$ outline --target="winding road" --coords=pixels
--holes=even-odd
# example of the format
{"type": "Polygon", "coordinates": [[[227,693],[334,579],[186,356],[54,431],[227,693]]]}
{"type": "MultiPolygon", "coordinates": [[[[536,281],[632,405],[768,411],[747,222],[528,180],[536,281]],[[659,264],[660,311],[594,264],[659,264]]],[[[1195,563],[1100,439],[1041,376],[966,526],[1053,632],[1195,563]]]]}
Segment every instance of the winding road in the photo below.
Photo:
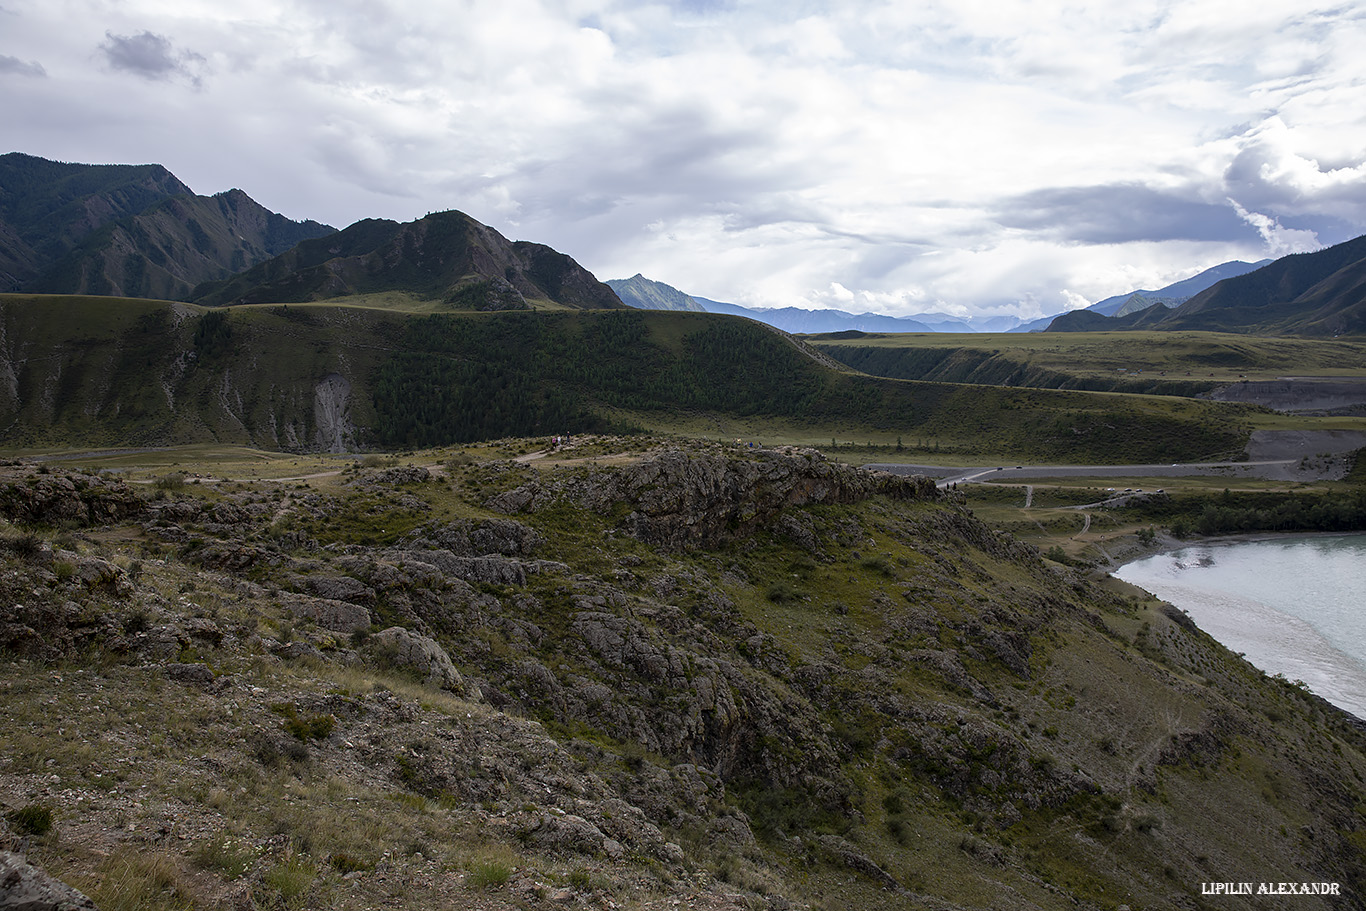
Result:
{"type": "Polygon", "coordinates": [[[862,467],[906,475],[922,475],[935,478],[938,488],[965,483],[988,483],[997,481],[1046,478],[1090,477],[1104,478],[1215,476],[1233,479],[1252,477],[1273,480],[1321,480],[1319,473],[1303,469],[1301,458],[1263,461],[1072,466],[1065,465],[978,467],[964,467],[871,463],[862,467]]]}

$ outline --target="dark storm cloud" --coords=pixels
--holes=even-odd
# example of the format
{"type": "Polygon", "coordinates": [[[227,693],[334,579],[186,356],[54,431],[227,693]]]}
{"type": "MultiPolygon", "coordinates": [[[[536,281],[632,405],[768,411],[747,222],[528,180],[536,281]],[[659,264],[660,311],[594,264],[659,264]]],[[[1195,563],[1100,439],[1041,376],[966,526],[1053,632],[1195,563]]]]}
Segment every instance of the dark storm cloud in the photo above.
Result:
{"type": "Polygon", "coordinates": [[[1265,143],[1254,142],[1241,149],[1225,169],[1224,182],[1229,196],[1250,209],[1274,211],[1298,215],[1326,213],[1361,225],[1366,223],[1366,170],[1359,161],[1350,163],[1333,179],[1327,179],[1331,174],[1316,161],[1287,162],[1288,154],[1265,143]]]}
{"type": "Polygon", "coordinates": [[[106,41],[99,46],[107,62],[112,68],[155,80],[165,80],[177,75],[183,76],[197,84],[199,80],[193,70],[193,65],[202,62],[204,58],[198,54],[177,51],[171,41],[163,36],[145,31],[137,35],[124,36],[106,32],[106,41]]]}
{"type": "Polygon", "coordinates": [[[0,74],[9,73],[26,76],[45,77],[47,72],[40,64],[34,61],[23,61],[7,55],[0,55],[0,74]]]}
{"type": "Polygon", "coordinates": [[[1063,241],[1102,244],[1142,241],[1239,241],[1248,238],[1248,225],[1227,203],[1213,204],[1133,184],[1118,184],[1087,187],[1048,188],[1010,198],[997,211],[996,220],[1005,227],[1042,231],[1063,241]]]}

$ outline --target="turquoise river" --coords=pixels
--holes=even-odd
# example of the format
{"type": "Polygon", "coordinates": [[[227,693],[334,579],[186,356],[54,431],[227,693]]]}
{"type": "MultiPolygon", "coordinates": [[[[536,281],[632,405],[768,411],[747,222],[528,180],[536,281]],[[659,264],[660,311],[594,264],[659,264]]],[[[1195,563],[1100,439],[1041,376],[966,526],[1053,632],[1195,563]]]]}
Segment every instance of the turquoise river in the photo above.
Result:
{"type": "Polygon", "coordinates": [[[1188,612],[1202,629],[1264,671],[1304,682],[1314,693],[1366,720],[1366,534],[1293,536],[1267,539],[1193,545],[1126,564],[1112,575],[1139,586],[1188,612]]]}

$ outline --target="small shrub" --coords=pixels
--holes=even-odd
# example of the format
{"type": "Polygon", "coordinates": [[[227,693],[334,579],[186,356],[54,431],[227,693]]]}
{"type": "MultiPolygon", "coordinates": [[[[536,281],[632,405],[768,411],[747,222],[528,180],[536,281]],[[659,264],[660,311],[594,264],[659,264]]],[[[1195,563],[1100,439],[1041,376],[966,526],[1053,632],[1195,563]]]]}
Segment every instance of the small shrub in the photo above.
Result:
{"type": "Polygon", "coordinates": [[[151,626],[151,618],[147,611],[143,608],[138,608],[124,620],[123,625],[124,632],[129,635],[135,635],[145,631],[151,626]]]}
{"type": "Polygon", "coordinates": [[[776,582],[769,587],[766,593],[767,599],[775,603],[785,603],[800,600],[802,596],[801,589],[784,580],[776,582]]]}
{"type": "Polygon", "coordinates": [[[454,472],[461,468],[472,464],[476,461],[473,456],[466,452],[462,452],[452,456],[445,461],[444,466],[447,472],[454,472]]]}
{"type": "Polygon", "coordinates": [[[215,871],[229,880],[237,879],[245,874],[252,866],[257,855],[254,848],[230,838],[221,837],[202,842],[197,846],[192,855],[195,864],[204,869],[215,871]]]}
{"type": "Polygon", "coordinates": [[[279,894],[281,899],[287,908],[301,908],[318,873],[316,866],[306,859],[295,856],[269,870],[263,877],[264,884],[279,894]]]}
{"type": "Polygon", "coordinates": [[[510,878],[513,870],[512,865],[499,861],[486,861],[473,864],[469,871],[469,883],[476,888],[490,889],[506,884],[510,878]]]}
{"type": "Polygon", "coordinates": [[[323,740],[330,736],[335,726],[335,719],[332,715],[314,714],[306,717],[300,716],[295,706],[288,704],[278,704],[271,707],[272,711],[284,718],[285,729],[300,741],[323,740]]]}
{"type": "Polygon", "coordinates": [[[902,818],[898,816],[888,817],[886,823],[886,827],[889,834],[899,843],[906,844],[908,840],[908,832],[906,824],[902,818]]]}
{"type": "Polygon", "coordinates": [[[1065,565],[1072,565],[1073,561],[1065,552],[1060,545],[1054,545],[1045,552],[1044,556],[1051,561],[1065,565]]]}
{"type": "Polygon", "coordinates": [[[53,826],[53,814],[51,808],[36,804],[23,807],[6,815],[8,821],[16,833],[22,836],[42,837],[50,832],[53,826]]]}
{"type": "Polygon", "coordinates": [[[75,574],[75,565],[69,561],[61,560],[63,561],[56,561],[53,565],[53,571],[59,581],[66,582],[72,579],[75,574]]]}
{"type": "Polygon", "coordinates": [[[166,491],[177,491],[183,489],[186,483],[186,477],[184,473],[178,472],[174,472],[156,477],[153,483],[154,489],[166,491]]]}
{"type": "Polygon", "coordinates": [[[7,536],[3,538],[3,546],[19,557],[25,559],[32,559],[41,551],[42,539],[37,535],[31,532],[26,532],[13,537],[7,536]]]}
{"type": "Polygon", "coordinates": [[[369,864],[356,856],[343,852],[338,852],[331,855],[328,862],[333,868],[343,875],[353,872],[362,871],[369,868],[369,864]]]}
{"type": "Polygon", "coordinates": [[[1160,827],[1160,818],[1153,814],[1146,813],[1136,816],[1133,822],[1134,829],[1140,832],[1145,833],[1149,832],[1154,829],[1160,827]]]}
{"type": "Polygon", "coordinates": [[[288,764],[297,766],[306,763],[310,757],[306,743],[296,740],[275,737],[262,732],[253,732],[248,738],[247,742],[252,754],[265,768],[280,768],[288,764]]]}
{"type": "Polygon", "coordinates": [[[877,555],[866,557],[860,560],[860,565],[864,568],[887,577],[893,577],[895,572],[894,567],[890,559],[885,555],[877,555]]]}

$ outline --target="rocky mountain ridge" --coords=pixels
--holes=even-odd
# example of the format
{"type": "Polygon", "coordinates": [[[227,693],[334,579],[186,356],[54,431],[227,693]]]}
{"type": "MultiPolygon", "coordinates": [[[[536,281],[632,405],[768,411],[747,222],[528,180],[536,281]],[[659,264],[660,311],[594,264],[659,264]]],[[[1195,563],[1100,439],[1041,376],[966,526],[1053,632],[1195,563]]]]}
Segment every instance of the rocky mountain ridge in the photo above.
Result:
{"type": "Polygon", "coordinates": [[[303,243],[229,280],[202,286],[194,292],[194,301],[210,306],[258,303],[294,303],[380,292],[403,291],[421,300],[439,300],[453,309],[472,310],[528,309],[532,302],[576,309],[609,309],[625,307],[613,292],[569,257],[546,246],[523,241],[510,242],[495,230],[457,211],[435,213],[406,224],[367,218],[329,237],[303,243]]]}
{"type": "Polygon", "coordinates": [[[236,188],[210,197],[199,196],[162,166],[85,165],[56,162],[16,153],[0,156],[0,292],[83,294],[186,300],[199,283],[223,278],[285,251],[302,240],[331,233],[336,229],[311,221],[296,222],[269,211],[236,188]]]}

